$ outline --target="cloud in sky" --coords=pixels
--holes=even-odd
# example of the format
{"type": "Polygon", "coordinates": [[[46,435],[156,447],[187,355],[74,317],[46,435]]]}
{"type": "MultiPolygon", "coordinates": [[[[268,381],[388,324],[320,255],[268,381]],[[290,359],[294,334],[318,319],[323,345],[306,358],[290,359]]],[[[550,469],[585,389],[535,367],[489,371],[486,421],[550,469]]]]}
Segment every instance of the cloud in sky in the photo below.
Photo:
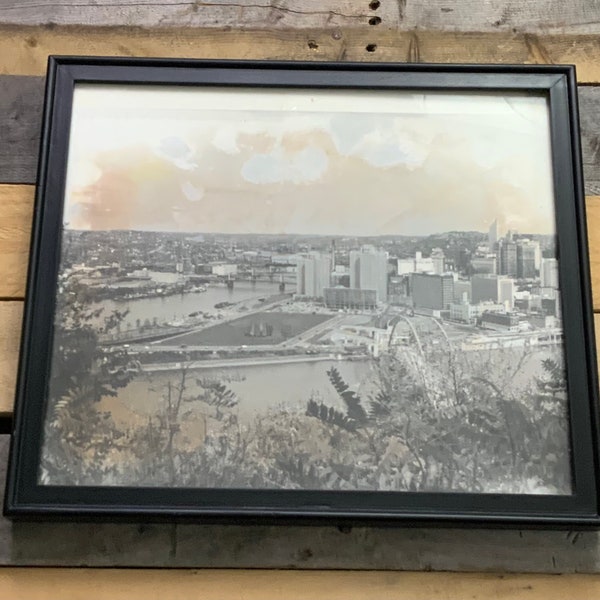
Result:
{"type": "Polygon", "coordinates": [[[542,101],[512,99],[518,110],[506,106],[500,117],[491,118],[475,101],[470,112],[468,103],[439,114],[332,111],[222,110],[217,107],[189,120],[173,109],[134,115],[118,121],[119,142],[105,134],[111,118],[74,113],[65,220],[74,228],[127,228],[240,233],[309,233],[349,235],[422,234],[459,229],[485,231],[496,217],[504,226],[531,232],[554,231],[553,196],[546,107],[542,101]]]}
{"type": "Polygon", "coordinates": [[[159,143],[155,148],[155,152],[173,163],[174,165],[183,170],[192,170],[198,167],[197,163],[193,159],[193,152],[191,148],[185,141],[176,136],[172,136],[161,139],[159,143]]]}
{"type": "MultiPolygon", "coordinates": [[[[421,140],[417,141],[414,136],[411,136],[402,119],[388,115],[367,114],[351,120],[344,114],[331,118],[331,130],[332,138],[339,153],[345,156],[355,156],[363,159],[373,166],[386,168],[396,165],[403,164],[410,168],[414,168],[421,164],[427,155],[427,149],[432,137],[425,127],[421,134],[421,140]]],[[[413,128],[415,120],[425,121],[418,115],[411,115],[413,128]]]]}
{"type": "Polygon", "coordinates": [[[185,198],[191,202],[199,202],[204,196],[204,190],[200,187],[196,186],[189,181],[185,180],[181,185],[181,190],[184,194],[185,198]]]}
{"type": "Polygon", "coordinates": [[[314,146],[308,146],[297,152],[287,152],[280,145],[268,154],[254,154],[242,165],[241,174],[245,181],[256,184],[281,183],[307,184],[318,180],[326,172],[328,165],[328,157],[322,149],[314,146]]]}
{"type": "Polygon", "coordinates": [[[238,132],[234,126],[223,126],[215,131],[212,138],[212,143],[214,147],[228,155],[238,154],[240,151],[237,141],[238,136],[238,132]]]}

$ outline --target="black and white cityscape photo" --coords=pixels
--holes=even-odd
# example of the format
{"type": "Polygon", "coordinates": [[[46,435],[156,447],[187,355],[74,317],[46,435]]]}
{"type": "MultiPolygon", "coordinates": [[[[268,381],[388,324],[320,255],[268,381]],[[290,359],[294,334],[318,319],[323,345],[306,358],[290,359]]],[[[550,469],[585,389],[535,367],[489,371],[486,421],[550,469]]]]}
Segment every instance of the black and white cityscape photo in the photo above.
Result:
{"type": "Polygon", "coordinates": [[[204,90],[86,85],[75,88],[50,384],[39,481],[49,485],[145,486],[546,494],[571,494],[569,425],[547,105],[542,96],[344,91],[204,90]]]}

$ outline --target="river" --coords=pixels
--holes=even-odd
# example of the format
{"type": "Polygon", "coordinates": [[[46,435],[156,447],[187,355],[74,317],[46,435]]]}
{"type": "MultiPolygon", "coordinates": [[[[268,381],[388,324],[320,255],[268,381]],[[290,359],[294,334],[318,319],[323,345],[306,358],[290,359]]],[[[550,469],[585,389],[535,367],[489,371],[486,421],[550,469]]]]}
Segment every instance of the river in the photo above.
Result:
{"type": "MultiPolygon", "coordinates": [[[[130,329],[138,318],[143,322],[147,319],[152,322],[155,317],[159,323],[181,319],[196,311],[215,312],[215,304],[223,302],[235,303],[280,294],[278,283],[236,281],[232,290],[224,286],[209,286],[205,292],[192,292],[164,297],[154,297],[120,301],[106,300],[101,303],[107,313],[117,310],[122,311],[128,308],[129,312],[125,320],[124,328],[130,329]]],[[[162,283],[171,283],[177,280],[177,275],[169,273],[151,273],[155,281],[162,283]]],[[[296,287],[286,283],[286,292],[294,292],[296,287]]]]}
{"type": "MultiPolygon", "coordinates": [[[[191,396],[200,392],[202,388],[196,383],[199,378],[223,382],[235,393],[239,401],[235,410],[241,418],[250,418],[255,414],[264,413],[272,409],[296,409],[305,410],[307,402],[311,397],[342,410],[346,408],[330,382],[326,372],[334,365],[351,389],[366,396],[370,391],[368,382],[371,364],[369,360],[351,361],[347,360],[329,361],[259,366],[248,366],[225,369],[205,369],[187,372],[186,391],[191,396]]],[[[118,397],[102,400],[102,410],[109,410],[117,420],[146,422],[148,416],[155,416],[165,410],[164,396],[170,381],[172,386],[181,383],[181,373],[171,371],[142,374],[118,392],[118,397]]],[[[185,403],[185,409],[194,412],[196,403],[185,403]]]]}

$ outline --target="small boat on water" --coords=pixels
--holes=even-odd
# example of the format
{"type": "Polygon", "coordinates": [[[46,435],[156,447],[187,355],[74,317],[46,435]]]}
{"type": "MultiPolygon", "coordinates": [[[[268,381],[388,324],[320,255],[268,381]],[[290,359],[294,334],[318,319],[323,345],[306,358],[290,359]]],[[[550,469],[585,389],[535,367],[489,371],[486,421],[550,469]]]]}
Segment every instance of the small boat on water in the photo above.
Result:
{"type": "Polygon", "coordinates": [[[187,324],[186,323],[183,319],[173,319],[172,321],[166,322],[167,326],[174,327],[183,327],[187,324]]]}
{"type": "Polygon", "coordinates": [[[235,305],[233,303],[225,301],[223,302],[215,303],[214,308],[219,309],[235,305]]]}

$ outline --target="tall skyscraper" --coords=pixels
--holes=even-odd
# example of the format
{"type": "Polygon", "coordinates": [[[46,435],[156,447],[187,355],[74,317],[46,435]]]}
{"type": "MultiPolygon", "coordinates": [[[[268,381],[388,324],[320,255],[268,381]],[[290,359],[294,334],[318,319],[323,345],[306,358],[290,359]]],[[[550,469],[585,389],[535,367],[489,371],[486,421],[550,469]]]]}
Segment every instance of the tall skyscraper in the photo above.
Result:
{"type": "Polygon", "coordinates": [[[536,254],[539,249],[539,243],[528,240],[519,240],[517,243],[517,277],[522,278],[532,278],[536,276],[536,254]]]}
{"type": "Polygon", "coordinates": [[[433,265],[433,273],[439,275],[443,274],[445,271],[445,259],[444,254],[442,250],[438,248],[434,248],[431,253],[431,258],[433,265]]]}
{"type": "Polygon", "coordinates": [[[360,251],[350,251],[350,287],[364,290],[369,289],[376,290],[377,294],[377,301],[386,301],[388,292],[388,275],[387,266],[388,256],[387,252],[378,250],[372,246],[363,246],[360,251]]]}
{"type": "Polygon", "coordinates": [[[542,258],[541,261],[540,273],[541,285],[542,288],[550,288],[559,289],[558,261],[554,258],[542,258]]]}
{"type": "Polygon", "coordinates": [[[489,229],[488,234],[488,244],[490,249],[493,250],[495,246],[498,241],[498,225],[497,220],[494,220],[489,229]]]}
{"type": "Polygon", "coordinates": [[[513,277],[517,277],[517,244],[513,241],[511,235],[511,239],[505,238],[498,241],[499,249],[499,274],[506,275],[513,277]]]}
{"type": "Polygon", "coordinates": [[[498,283],[498,302],[506,306],[508,310],[512,310],[514,307],[514,282],[512,279],[504,278],[499,278],[498,283]]]}
{"type": "Polygon", "coordinates": [[[331,256],[315,252],[299,258],[297,262],[296,281],[297,279],[297,294],[316,298],[324,296],[324,289],[330,287],[331,283],[331,256]]]}
{"type": "Polygon", "coordinates": [[[331,272],[335,271],[336,267],[336,246],[335,239],[331,239],[331,272]]]}

